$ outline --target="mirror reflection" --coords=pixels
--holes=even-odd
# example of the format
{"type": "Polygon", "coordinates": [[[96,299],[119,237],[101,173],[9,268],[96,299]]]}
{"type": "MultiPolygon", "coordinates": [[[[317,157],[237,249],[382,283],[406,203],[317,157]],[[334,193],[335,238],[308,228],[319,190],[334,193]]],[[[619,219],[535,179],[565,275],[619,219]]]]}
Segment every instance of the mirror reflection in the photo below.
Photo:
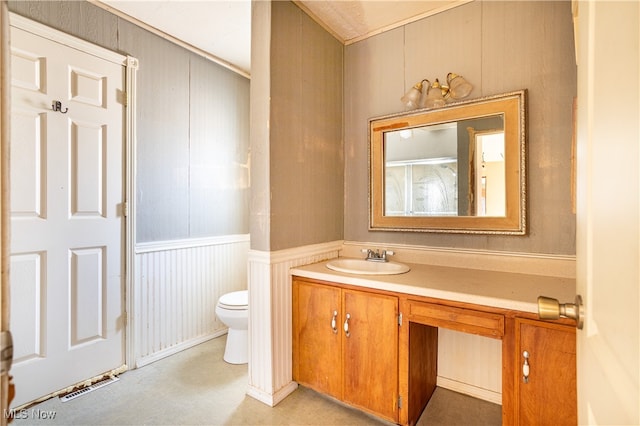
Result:
{"type": "Polygon", "coordinates": [[[422,231],[525,234],[524,149],[524,91],[463,102],[435,110],[423,110],[379,118],[370,120],[370,229],[422,231]]]}
{"type": "Polygon", "coordinates": [[[385,216],[504,216],[506,212],[506,200],[503,114],[492,116],[387,132],[384,135],[385,183],[385,216]]]}

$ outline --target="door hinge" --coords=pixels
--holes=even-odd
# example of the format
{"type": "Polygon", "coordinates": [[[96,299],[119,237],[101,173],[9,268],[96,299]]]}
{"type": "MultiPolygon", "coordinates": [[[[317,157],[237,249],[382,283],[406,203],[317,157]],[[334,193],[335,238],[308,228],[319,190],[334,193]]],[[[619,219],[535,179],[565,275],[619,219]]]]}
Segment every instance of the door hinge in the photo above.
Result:
{"type": "Polygon", "coordinates": [[[401,326],[402,326],[402,323],[403,317],[402,313],[399,313],[398,318],[398,325],[401,326]]]}
{"type": "Polygon", "coordinates": [[[122,203],[122,212],[124,217],[128,217],[128,201],[127,203],[126,201],[122,203]]]}
{"type": "Polygon", "coordinates": [[[128,107],[128,92],[124,91],[122,92],[123,98],[123,105],[124,107],[128,107]]]}
{"type": "Polygon", "coordinates": [[[398,408],[401,409],[402,409],[402,396],[399,395],[398,398],[398,408]]]}
{"type": "Polygon", "coordinates": [[[12,335],[10,331],[2,331],[0,334],[0,373],[4,374],[8,372],[11,368],[12,363],[13,359],[13,348],[12,335]]]}

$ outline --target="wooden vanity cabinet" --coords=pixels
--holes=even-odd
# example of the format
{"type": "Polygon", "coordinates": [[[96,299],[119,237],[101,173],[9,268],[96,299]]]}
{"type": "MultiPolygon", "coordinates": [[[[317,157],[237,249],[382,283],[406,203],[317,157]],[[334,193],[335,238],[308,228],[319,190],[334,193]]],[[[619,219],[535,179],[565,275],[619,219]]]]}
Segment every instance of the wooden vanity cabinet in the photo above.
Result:
{"type": "Polygon", "coordinates": [[[515,425],[540,425],[544,424],[563,425],[577,425],[576,353],[576,336],[575,325],[570,325],[520,318],[515,318],[515,365],[514,391],[515,425]],[[526,357],[527,368],[523,369],[526,357]],[[528,378],[524,377],[528,369],[528,378]]]}
{"type": "Polygon", "coordinates": [[[437,385],[438,328],[444,328],[502,340],[502,423],[510,425],[577,425],[576,342],[575,324],[572,320],[541,321],[536,314],[439,299],[369,289],[294,276],[292,292],[293,301],[293,378],[301,384],[380,417],[404,425],[416,424],[437,385]],[[528,377],[524,379],[524,355],[527,351],[528,377]],[[399,325],[400,309],[404,317],[399,325]],[[348,333],[344,328],[348,316],[348,333]]]}
{"type": "MultiPolygon", "coordinates": [[[[551,322],[538,320],[537,315],[533,314],[449,301],[415,297],[400,302],[405,319],[410,325],[410,331],[415,324],[454,330],[502,340],[503,353],[502,402],[502,425],[577,425],[576,374],[576,348],[575,325],[570,319],[551,322]],[[524,351],[526,351],[529,374],[526,384],[523,378],[524,351]]],[[[405,394],[409,404],[408,409],[400,418],[402,424],[412,425],[416,423],[431,395],[430,387],[435,387],[435,382],[417,387],[411,385],[414,366],[432,362],[424,349],[437,347],[437,338],[430,337],[430,343],[417,353],[410,346],[405,356],[401,347],[401,384],[405,383],[402,376],[409,375],[406,387],[401,387],[401,394],[405,394]]],[[[430,379],[434,372],[425,370],[421,375],[430,379]]]]}
{"type": "Polygon", "coordinates": [[[322,282],[293,277],[293,377],[298,383],[334,397],[344,402],[394,422],[398,420],[398,297],[376,291],[363,291],[322,282]]]}

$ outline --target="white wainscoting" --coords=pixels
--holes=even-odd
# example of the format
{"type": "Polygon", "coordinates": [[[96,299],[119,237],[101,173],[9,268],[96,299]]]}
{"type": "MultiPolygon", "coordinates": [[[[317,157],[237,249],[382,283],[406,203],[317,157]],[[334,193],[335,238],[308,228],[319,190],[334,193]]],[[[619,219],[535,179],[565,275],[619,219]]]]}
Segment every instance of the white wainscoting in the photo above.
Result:
{"type": "Polygon", "coordinates": [[[438,332],[438,357],[437,386],[468,395],[497,404],[502,404],[502,341],[495,339],[440,328],[438,332]]]}
{"type": "Polygon", "coordinates": [[[292,301],[290,268],[337,257],[343,241],[333,242],[272,252],[249,251],[249,342],[249,385],[248,394],[270,406],[274,406],[297,388],[297,384],[292,381],[292,301]]]}
{"type": "Polygon", "coordinates": [[[227,332],[227,327],[215,317],[215,306],[220,296],[228,292],[247,289],[247,262],[250,244],[248,234],[218,237],[138,244],[135,251],[133,298],[135,316],[132,329],[135,343],[135,366],[140,367],[227,332]]]}

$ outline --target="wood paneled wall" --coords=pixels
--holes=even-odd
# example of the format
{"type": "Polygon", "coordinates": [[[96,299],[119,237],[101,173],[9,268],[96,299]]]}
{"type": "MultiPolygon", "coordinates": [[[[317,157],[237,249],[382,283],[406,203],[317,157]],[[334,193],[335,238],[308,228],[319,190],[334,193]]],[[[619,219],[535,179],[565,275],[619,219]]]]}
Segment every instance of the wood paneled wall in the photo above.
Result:
{"type": "Polygon", "coordinates": [[[252,185],[252,250],[278,250],[342,239],[344,202],[343,179],[342,107],[343,93],[343,46],[292,2],[256,2],[254,8],[251,99],[253,107],[265,114],[252,123],[252,166],[258,173],[266,171],[269,183],[253,180],[252,185]],[[262,44],[265,39],[270,40],[268,47],[262,44]],[[264,129],[266,117],[270,127],[264,129]],[[260,12],[256,17],[256,7],[260,12]],[[256,31],[263,31],[256,36],[256,31]]]}
{"type": "Polygon", "coordinates": [[[249,81],[244,77],[203,58],[87,2],[65,1],[10,1],[9,6],[11,11],[117,52],[137,57],[140,65],[137,75],[136,218],[136,242],[146,242],[249,233],[249,81]]]}
{"type": "Polygon", "coordinates": [[[345,240],[471,249],[570,255],[575,254],[575,238],[576,220],[572,208],[571,180],[572,106],[577,89],[571,5],[569,1],[476,1],[383,33],[345,47],[345,161],[345,240]],[[469,99],[528,88],[527,151],[528,236],[521,237],[390,232],[369,232],[368,225],[367,119],[374,117],[402,111],[403,107],[399,99],[408,88],[424,78],[444,80],[448,72],[455,72],[465,76],[475,87],[469,99]]]}

